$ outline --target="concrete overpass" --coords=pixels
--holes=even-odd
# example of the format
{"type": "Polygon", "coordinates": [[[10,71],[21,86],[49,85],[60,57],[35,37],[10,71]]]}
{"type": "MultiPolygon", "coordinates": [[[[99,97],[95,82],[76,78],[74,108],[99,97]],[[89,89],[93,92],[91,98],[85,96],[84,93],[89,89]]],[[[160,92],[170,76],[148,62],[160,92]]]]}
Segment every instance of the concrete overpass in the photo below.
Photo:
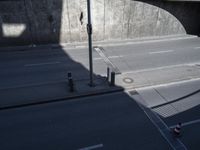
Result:
{"type": "MultiPolygon", "coordinates": [[[[141,0],[137,1],[133,0],[92,0],[93,24],[93,37],[95,41],[112,40],[120,40],[138,38],[169,35],[186,34],[186,33],[200,35],[199,23],[198,19],[200,18],[200,3],[195,1],[191,2],[182,1],[146,0],[141,0]]],[[[0,2],[0,46],[24,45],[31,44],[62,43],[83,42],[87,41],[86,25],[87,21],[86,0],[23,0],[14,1],[12,0],[4,0],[0,2]],[[83,13],[83,25],[79,20],[81,12],[83,13]]]]}
{"type": "Polygon", "coordinates": [[[137,0],[139,1],[150,4],[163,9],[167,11],[178,19],[184,27],[187,33],[189,34],[200,35],[200,21],[199,23],[200,15],[200,0],[137,0]]]}

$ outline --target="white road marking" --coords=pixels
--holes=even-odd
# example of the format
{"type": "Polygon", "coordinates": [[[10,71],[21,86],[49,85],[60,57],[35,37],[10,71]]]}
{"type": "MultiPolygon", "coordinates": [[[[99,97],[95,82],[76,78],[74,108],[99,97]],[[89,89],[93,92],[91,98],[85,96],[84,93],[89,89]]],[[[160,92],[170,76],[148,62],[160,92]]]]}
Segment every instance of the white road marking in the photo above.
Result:
{"type": "Polygon", "coordinates": [[[197,63],[185,64],[172,65],[168,66],[156,67],[157,68],[144,69],[133,71],[122,72],[124,73],[122,74],[136,73],[140,73],[144,72],[153,71],[164,69],[168,69],[177,67],[190,66],[196,66],[194,65],[199,64],[198,61],[197,63]]]}
{"type": "MultiPolygon", "coordinates": [[[[200,123],[200,119],[196,119],[198,120],[195,120],[187,122],[182,123],[182,126],[186,126],[198,123],[200,123]]],[[[175,125],[171,126],[169,127],[171,128],[175,128],[177,126],[175,125]]]]}
{"type": "Polygon", "coordinates": [[[58,64],[62,62],[47,62],[45,63],[39,63],[33,64],[29,64],[23,65],[26,67],[39,66],[45,65],[49,65],[58,64]]]}
{"type": "Polygon", "coordinates": [[[174,50],[169,50],[165,51],[159,51],[149,52],[149,54],[158,54],[167,53],[174,52],[174,50]]]}
{"type": "Polygon", "coordinates": [[[118,55],[120,56],[116,55],[118,56],[110,56],[107,58],[120,58],[124,56],[122,55],[118,55]]]}
{"type": "Polygon", "coordinates": [[[103,144],[97,144],[99,145],[96,145],[85,147],[78,150],[90,150],[99,148],[103,147],[103,144]]]}
{"type": "Polygon", "coordinates": [[[102,58],[100,57],[98,58],[93,58],[93,60],[102,60],[102,58]]]}
{"type": "Polygon", "coordinates": [[[170,83],[166,83],[162,84],[149,86],[136,88],[138,90],[144,90],[148,89],[157,88],[169,86],[171,86],[179,84],[187,83],[197,81],[195,82],[200,82],[200,78],[194,78],[192,79],[185,80],[181,81],[178,81],[170,83]]]}
{"type": "Polygon", "coordinates": [[[200,47],[194,47],[194,49],[200,49],[200,47]]]}
{"type": "MultiPolygon", "coordinates": [[[[122,55],[118,55],[120,56],[117,55],[115,56],[109,56],[108,58],[114,59],[117,58],[122,58],[124,56],[122,55]]],[[[94,60],[102,60],[104,58],[98,57],[94,58],[92,59],[94,60]]]]}

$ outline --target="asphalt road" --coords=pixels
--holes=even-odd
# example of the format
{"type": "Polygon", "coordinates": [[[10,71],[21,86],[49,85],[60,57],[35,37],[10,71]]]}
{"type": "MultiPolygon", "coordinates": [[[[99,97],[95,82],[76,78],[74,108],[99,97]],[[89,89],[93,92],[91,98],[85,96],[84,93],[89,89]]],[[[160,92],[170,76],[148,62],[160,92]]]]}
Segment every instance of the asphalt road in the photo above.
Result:
{"type": "Polygon", "coordinates": [[[165,41],[149,43],[131,44],[115,46],[104,47],[106,53],[117,67],[122,71],[120,72],[138,71],[156,68],[162,68],[170,66],[174,66],[178,65],[198,63],[200,62],[200,38],[196,38],[194,39],[177,40],[171,41],[165,41]]]}
{"type": "MultiPolygon", "coordinates": [[[[21,149],[64,149],[112,149],[159,149],[170,149],[169,145],[145,114],[132,99],[125,93],[110,94],[87,98],[82,98],[71,101],[67,101],[19,108],[0,111],[0,149],[4,150],[21,149]]],[[[89,79],[88,62],[88,50],[85,48],[78,48],[72,49],[65,47],[63,48],[40,48],[24,51],[0,52],[0,84],[0,89],[20,86],[32,84],[39,84],[47,82],[66,80],[67,71],[71,71],[75,80],[89,79]]],[[[108,46],[102,46],[101,53],[95,50],[93,51],[94,67],[95,74],[105,75],[108,63],[112,64],[122,73],[142,71],[158,68],[163,68],[179,66],[186,64],[199,64],[200,52],[200,38],[191,38],[193,39],[172,40],[145,42],[134,44],[130,42],[124,43],[123,45],[119,43],[108,46]]],[[[184,131],[188,136],[184,136],[181,140],[195,150],[195,143],[199,142],[194,128],[188,127],[184,131]],[[196,136],[193,142],[189,141],[193,134],[196,136]]],[[[187,119],[193,117],[194,112],[198,114],[199,106],[174,117],[168,118],[164,121],[170,126],[175,124],[177,118],[187,119]]]]}
{"type": "Polygon", "coordinates": [[[82,98],[71,101],[60,102],[27,107],[8,110],[0,111],[0,116],[1,120],[0,127],[0,146],[1,150],[14,150],[18,149],[41,150],[53,150],[57,149],[62,150],[76,150],[80,149],[85,150],[95,149],[108,150],[127,150],[140,149],[169,150],[171,148],[145,114],[132,99],[125,93],[121,92],[121,93],[110,94],[86,98],[82,98]]]}
{"type": "MultiPolygon", "coordinates": [[[[76,80],[87,79],[89,78],[89,71],[88,52],[87,48],[78,48],[74,49],[62,48],[42,48],[38,49],[30,50],[26,51],[6,52],[1,52],[0,59],[0,69],[1,71],[0,76],[1,88],[8,88],[14,86],[21,86],[29,84],[37,84],[45,82],[60,81],[66,79],[67,72],[72,72],[74,77],[76,80]]],[[[104,50],[102,52],[107,58],[121,73],[143,71],[151,69],[159,68],[163,68],[176,66],[180,66],[186,64],[199,64],[200,52],[200,38],[191,38],[193,39],[171,40],[149,42],[145,43],[145,42],[134,44],[130,42],[127,42],[123,44],[114,44],[111,46],[102,46],[104,50]]],[[[106,75],[107,62],[94,50],[93,54],[94,70],[95,75],[106,75]]]]}

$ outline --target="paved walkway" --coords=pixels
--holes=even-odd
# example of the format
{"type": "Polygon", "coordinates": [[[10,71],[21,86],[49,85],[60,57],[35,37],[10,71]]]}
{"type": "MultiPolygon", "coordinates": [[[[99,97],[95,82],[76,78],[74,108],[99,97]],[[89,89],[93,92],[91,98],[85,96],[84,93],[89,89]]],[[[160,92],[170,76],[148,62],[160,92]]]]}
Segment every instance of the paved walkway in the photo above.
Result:
{"type": "Polygon", "coordinates": [[[116,84],[120,86],[125,87],[126,89],[143,87],[157,85],[163,84],[176,82],[181,81],[185,81],[193,79],[199,79],[200,77],[200,68],[198,64],[188,64],[184,65],[185,64],[182,65],[172,66],[160,68],[155,68],[147,70],[143,70],[131,72],[124,73],[116,76],[116,84]]]}
{"type": "Polygon", "coordinates": [[[82,80],[74,81],[74,90],[72,93],[70,90],[67,79],[66,81],[54,82],[50,82],[38,84],[29,85],[20,87],[15,87],[3,89],[0,89],[0,95],[1,99],[0,104],[0,109],[6,109],[16,107],[20,107],[30,105],[40,104],[42,103],[60,101],[83,97],[108,93],[120,91],[124,90],[122,89],[124,88],[114,86],[110,86],[106,79],[106,78],[101,77],[99,78],[94,80],[95,84],[95,86],[89,86],[89,80],[82,80]]]}
{"type": "Polygon", "coordinates": [[[196,133],[200,131],[200,103],[199,99],[200,95],[200,79],[195,79],[173,83],[154,86],[147,87],[143,88],[139,88],[136,90],[138,94],[134,98],[141,106],[152,121],[157,127],[160,131],[163,136],[168,140],[171,145],[177,149],[180,147],[183,149],[187,149],[194,150],[199,146],[199,137],[196,133]],[[182,124],[182,130],[181,128],[182,136],[174,141],[169,133],[169,131],[177,125],[180,121],[182,124]]]}

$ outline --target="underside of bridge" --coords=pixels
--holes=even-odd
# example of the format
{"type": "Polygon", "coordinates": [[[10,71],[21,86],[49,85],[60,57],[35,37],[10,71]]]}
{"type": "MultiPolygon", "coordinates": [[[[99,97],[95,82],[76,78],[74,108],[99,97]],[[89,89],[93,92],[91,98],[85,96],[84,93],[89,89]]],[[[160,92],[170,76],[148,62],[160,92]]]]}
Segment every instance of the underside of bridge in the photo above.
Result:
{"type": "MultiPolygon", "coordinates": [[[[92,0],[92,13],[93,35],[93,39],[96,41],[119,40],[149,37],[170,35],[191,34],[200,35],[200,24],[198,20],[200,17],[200,4],[196,2],[177,2],[156,0],[152,1],[144,0],[139,1],[131,0],[92,0]]],[[[86,29],[87,19],[87,0],[16,0],[2,0],[0,3],[0,46],[8,46],[21,45],[36,44],[59,43],[66,43],[83,42],[87,41],[87,33],[86,29]]]]}
{"type": "Polygon", "coordinates": [[[187,33],[187,34],[200,35],[200,0],[137,0],[148,4],[153,5],[159,8],[163,9],[167,11],[172,15],[178,19],[185,29],[187,33]]]}

